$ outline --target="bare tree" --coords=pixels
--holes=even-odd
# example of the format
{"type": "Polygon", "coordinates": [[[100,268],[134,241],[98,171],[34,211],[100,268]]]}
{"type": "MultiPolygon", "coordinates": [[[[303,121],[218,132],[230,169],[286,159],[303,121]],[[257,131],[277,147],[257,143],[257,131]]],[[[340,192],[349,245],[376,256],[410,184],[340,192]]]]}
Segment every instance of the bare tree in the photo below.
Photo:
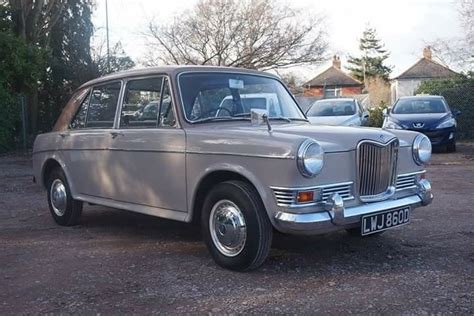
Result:
{"type": "Polygon", "coordinates": [[[442,63],[462,69],[469,69],[472,65],[474,57],[474,0],[457,0],[457,8],[463,33],[458,36],[449,38],[440,38],[433,42],[426,44],[429,44],[436,55],[441,61],[442,63]]]}
{"type": "Polygon", "coordinates": [[[149,40],[149,51],[145,64],[154,65],[161,63],[170,64],[191,64],[231,66],[265,70],[318,62],[323,61],[327,46],[322,28],[324,18],[320,15],[309,16],[300,9],[295,9],[272,0],[200,0],[192,9],[185,12],[168,25],[161,25],[151,21],[145,34],[149,40]]]}

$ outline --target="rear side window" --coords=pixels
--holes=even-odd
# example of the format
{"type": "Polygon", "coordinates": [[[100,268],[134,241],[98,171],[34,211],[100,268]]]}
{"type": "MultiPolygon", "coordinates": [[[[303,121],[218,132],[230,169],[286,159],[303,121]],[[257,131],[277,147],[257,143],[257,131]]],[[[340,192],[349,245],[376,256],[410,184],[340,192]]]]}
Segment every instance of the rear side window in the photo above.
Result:
{"type": "Polygon", "coordinates": [[[73,129],[77,129],[84,128],[86,123],[87,110],[88,110],[90,98],[90,92],[89,92],[80,105],[80,106],[70,124],[70,128],[73,129]]]}
{"type": "Polygon", "coordinates": [[[87,113],[86,127],[91,128],[112,128],[114,123],[115,113],[119,97],[121,82],[116,82],[95,87],[92,89],[89,103],[87,113]]]}

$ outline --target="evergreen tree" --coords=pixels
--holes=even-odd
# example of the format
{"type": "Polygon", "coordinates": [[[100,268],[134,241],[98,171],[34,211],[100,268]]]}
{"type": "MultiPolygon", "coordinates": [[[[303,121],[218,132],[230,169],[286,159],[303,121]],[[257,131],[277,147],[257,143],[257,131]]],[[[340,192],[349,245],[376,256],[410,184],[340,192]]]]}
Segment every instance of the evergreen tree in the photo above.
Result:
{"type": "Polygon", "coordinates": [[[45,131],[49,130],[59,115],[63,107],[74,90],[81,84],[91,79],[99,76],[98,67],[93,61],[91,55],[91,47],[90,43],[94,29],[91,19],[93,2],[90,0],[65,0],[63,9],[57,21],[49,33],[48,48],[49,53],[48,60],[48,67],[45,73],[45,77],[42,81],[40,100],[39,131],[45,131]]]}
{"type": "Polygon", "coordinates": [[[368,80],[372,78],[379,77],[387,81],[392,70],[391,66],[384,65],[384,61],[389,57],[390,53],[384,48],[384,44],[377,37],[376,30],[368,27],[363,33],[362,38],[360,38],[359,49],[361,53],[360,57],[349,56],[348,62],[351,66],[347,67],[353,77],[365,83],[368,80]]]}

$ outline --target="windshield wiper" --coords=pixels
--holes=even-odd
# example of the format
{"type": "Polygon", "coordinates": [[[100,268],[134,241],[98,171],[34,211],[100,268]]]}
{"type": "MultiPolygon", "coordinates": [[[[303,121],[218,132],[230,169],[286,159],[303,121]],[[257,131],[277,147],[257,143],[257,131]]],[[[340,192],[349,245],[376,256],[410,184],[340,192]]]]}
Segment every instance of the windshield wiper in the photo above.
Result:
{"type": "Polygon", "coordinates": [[[193,121],[191,122],[194,123],[200,123],[216,121],[220,121],[237,120],[249,120],[249,118],[240,117],[228,116],[220,116],[218,117],[209,117],[193,121]]]}

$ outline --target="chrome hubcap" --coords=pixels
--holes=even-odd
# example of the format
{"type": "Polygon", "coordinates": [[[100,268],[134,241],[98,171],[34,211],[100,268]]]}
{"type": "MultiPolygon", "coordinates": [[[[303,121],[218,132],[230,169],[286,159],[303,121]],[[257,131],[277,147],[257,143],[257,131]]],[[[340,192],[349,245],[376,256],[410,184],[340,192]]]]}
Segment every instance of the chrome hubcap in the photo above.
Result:
{"type": "Polygon", "coordinates": [[[57,216],[63,216],[66,210],[67,200],[67,195],[65,186],[61,180],[59,179],[55,179],[51,185],[50,190],[50,197],[51,203],[53,210],[57,216]]]}
{"type": "Polygon", "coordinates": [[[224,255],[230,257],[238,256],[243,249],[246,241],[247,231],[245,220],[243,214],[234,202],[227,200],[219,200],[213,207],[211,211],[209,222],[210,231],[213,242],[217,249],[224,255]]]}

